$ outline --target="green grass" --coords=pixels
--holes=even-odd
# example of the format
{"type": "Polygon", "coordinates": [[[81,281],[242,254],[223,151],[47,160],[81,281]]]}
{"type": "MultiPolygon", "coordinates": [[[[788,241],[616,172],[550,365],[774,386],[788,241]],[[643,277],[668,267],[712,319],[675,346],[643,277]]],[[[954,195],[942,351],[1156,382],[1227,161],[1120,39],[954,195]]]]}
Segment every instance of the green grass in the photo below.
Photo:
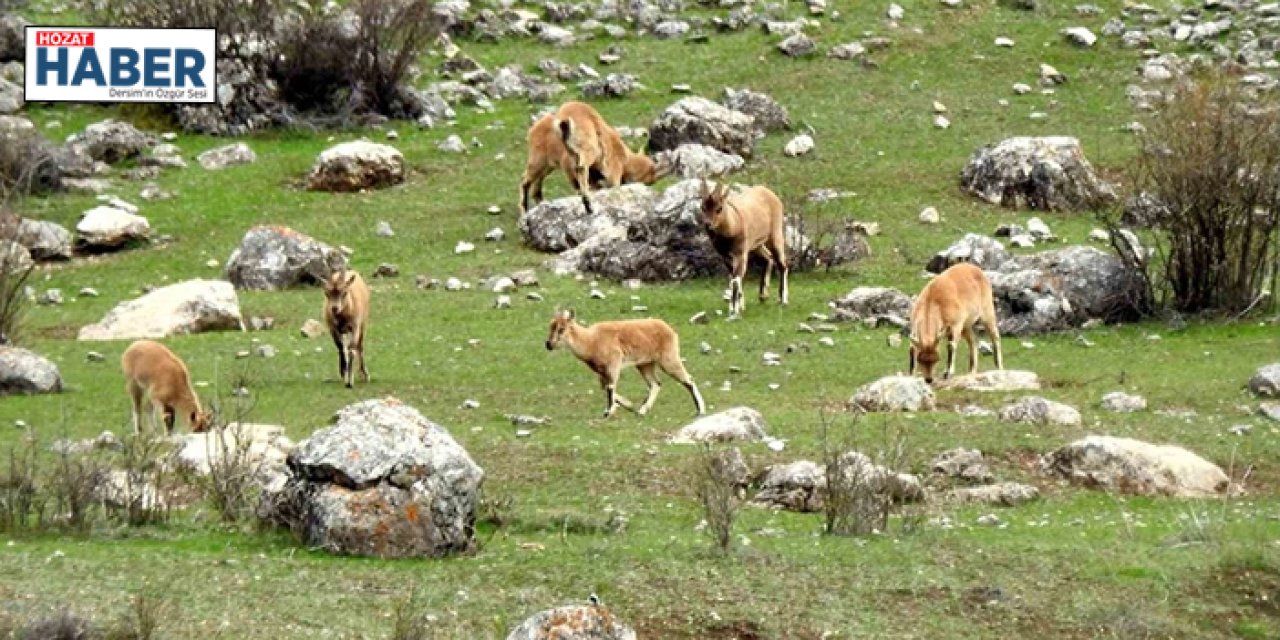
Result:
{"type": "MultiPolygon", "coordinates": [[[[697,452],[662,442],[692,415],[687,395],[669,383],[648,417],[597,418],[603,400],[592,375],[568,354],[541,347],[553,307],[572,306],[586,322],[631,316],[632,297],[679,328],[689,366],[714,410],[745,404],[765,411],[770,433],[788,441],[784,453],[744,446],[751,467],[820,456],[819,412],[840,407],[859,385],[906,367],[904,349],[885,346],[889,331],[842,326],[829,349],[796,326],[856,285],[888,285],[916,291],[926,257],[967,231],[983,232],[1033,214],[993,208],[959,192],[958,173],[973,149],[1012,135],[1075,134],[1099,169],[1122,179],[1135,145],[1118,127],[1135,118],[1123,96],[1139,57],[1107,40],[1088,51],[1065,45],[1056,30],[1073,23],[1099,29],[1106,17],[1079,18],[1067,7],[1030,15],[978,0],[958,9],[908,0],[903,28],[887,29],[878,2],[839,7],[842,21],[825,21],[814,37],[829,46],[873,31],[895,39],[874,70],[823,58],[787,60],[758,32],[714,36],[706,46],[628,37],[617,71],[634,73],[649,87],[634,97],[597,105],[613,123],[645,126],[672,100],[667,84],[687,81],[698,94],[717,98],[722,86],[748,86],[775,96],[816,133],[817,150],[802,159],[781,156],[787,135],[770,135],[739,179],[774,187],[793,212],[880,222],[873,258],[838,272],[795,275],[790,308],[748,300],[745,320],[690,326],[689,315],[724,308],[719,279],[630,290],[602,281],[607,300],[589,300],[590,281],[541,274],[543,303],[516,296],[513,310],[495,311],[491,292],[417,290],[412,276],[479,278],[540,265],[547,257],[520,246],[513,211],[531,105],[507,100],[491,115],[460,107],[458,125],[420,132],[410,123],[391,123],[414,173],[405,185],[369,194],[317,194],[297,188],[317,153],[331,144],[380,130],[250,136],[259,162],[218,172],[168,169],[158,182],[179,197],[149,204],[136,197],[141,184],[120,181],[116,194],[136,202],[168,244],[44,268],[33,278],[37,289],[61,287],[71,301],[30,311],[23,343],[58,362],[68,388],[62,395],[0,399],[0,449],[18,442],[22,431],[4,426],[24,419],[44,440],[127,430],[128,404],[116,363],[126,343],[78,343],[74,332],[148,285],[221,275],[221,266],[250,225],[277,222],[354,250],[354,267],[368,274],[381,261],[399,265],[398,279],[375,280],[368,358],[374,381],[348,392],[338,383],[331,344],[298,336],[303,320],[321,317],[319,290],[240,294],[243,313],[276,318],[273,332],[205,334],[169,339],[209,394],[239,371],[250,376],[255,421],[283,424],[295,440],[328,423],[335,410],[355,400],[394,395],[447,427],[486,471],[486,494],[511,500],[507,530],[482,529],[483,548],[474,556],[434,561],[386,561],[333,557],[303,549],[285,534],[223,528],[208,510],[188,509],[167,527],[98,531],[89,537],[17,536],[0,547],[0,615],[27,616],[65,605],[85,614],[114,615],[135,591],[161,590],[173,603],[165,637],[386,637],[394,607],[416,589],[438,638],[500,638],[525,615],[596,592],[646,638],[725,638],[753,631],[770,638],[1174,637],[1259,638],[1280,634],[1275,575],[1280,569],[1277,429],[1244,412],[1254,404],[1241,385],[1258,365],[1274,360],[1280,341],[1273,324],[1196,322],[1178,331],[1157,323],[1092,330],[1088,350],[1067,334],[1006,341],[1007,366],[1036,370],[1048,384],[1044,395],[1082,409],[1083,427],[1028,427],[938,413],[838,423],[871,447],[883,424],[907,434],[912,470],[925,472],[931,456],[955,445],[981,448],[1001,478],[1037,483],[1043,500],[999,513],[1007,528],[976,527],[979,508],[927,510],[956,524],[859,540],[822,537],[820,516],[744,510],[736,531],[748,539],[726,558],[711,552],[686,475],[697,452]],[[1091,432],[1182,444],[1239,475],[1251,467],[1249,496],[1227,502],[1124,499],[1064,487],[1033,474],[1033,456],[1091,432]],[[1142,393],[1154,409],[1194,409],[1196,418],[1107,414],[1097,407],[1103,393],[1121,389],[1142,393]],[[1051,63],[1071,78],[1052,95],[1013,96],[1013,82],[1034,83],[1039,62],[1051,63]],[[546,415],[553,421],[520,440],[503,413],[546,415]],[[452,132],[484,144],[465,156],[443,155],[434,145],[452,132]],[[819,186],[854,191],[857,197],[819,205],[804,203],[804,193],[819,186]],[[234,355],[260,341],[277,347],[277,358],[236,360],[234,355]],[[762,367],[759,353],[804,344],[777,367],[762,367]],[[948,105],[952,129],[932,129],[932,101],[948,105]],[[945,223],[926,228],[915,221],[925,205],[940,209],[945,223]],[[622,534],[601,530],[616,509],[631,523],[622,534]],[[509,232],[501,244],[479,241],[493,225],[509,232]],[[394,239],[373,235],[378,219],[392,223],[394,239]],[[458,240],[477,242],[473,255],[454,255],[458,240]],[[1193,509],[1208,517],[1207,529],[1186,524],[1193,509]],[[1016,39],[1013,50],[991,45],[997,34],[1016,39]],[[1228,427],[1254,424],[1253,434],[1237,438],[1228,427]],[[1047,123],[1028,119],[1033,109],[1050,113],[1047,123]],[[101,364],[85,360],[90,349],[107,356],[101,364]],[[74,299],[85,285],[103,296],[74,299]]],[[[543,56],[590,63],[609,42],[595,40],[562,50],[527,42],[460,45],[490,68],[514,62],[531,69],[543,56]]],[[[88,106],[31,107],[28,114],[59,137],[117,112],[88,106]]],[[[63,196],[24,202],[25,215],[72,224],[93,197],[63,196]]],[[[1059,236],[1080,243],[1094,223],[1088,214],[1041,214],[1059,236]]],[[[959,395],[942,394],[944,407],[976,402],[995,409],[1014,396],[959,395]]],[[[177,141],[188,158],[225,140],[184,135],[177,141]]],[[[564,178],[551,177],[548,196],[569,194],[564,178]]],[[[626,373],[623,392],[638,395],[640,376],[626,373]]],[[[1099,2],[1113,16],[1121,3],[1099,2]]]]}

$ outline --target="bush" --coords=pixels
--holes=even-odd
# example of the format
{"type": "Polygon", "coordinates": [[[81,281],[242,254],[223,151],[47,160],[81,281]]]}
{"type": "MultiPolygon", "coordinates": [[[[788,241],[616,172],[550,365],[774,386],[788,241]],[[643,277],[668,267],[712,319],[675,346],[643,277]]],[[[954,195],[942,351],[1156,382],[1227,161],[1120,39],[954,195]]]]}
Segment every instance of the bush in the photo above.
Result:
{"type": "Polygon", "coordinates": [[[727,449],[717,452],[709,445],[705,445],[697,460],[694,472],[694,486],[703,510],[706,526],[705,531],[717,549],[723,552],[728,550],[732,543],[733,528],[741,502],[740,487],[747,473],[740,454],[736,449],[727,449]]]}
{"type": "MultiPolygon", "coordinates": [[[[0,202],[0,346],[17,342],[20,326],[26,310],[30,302],[26,292],[26,284],[35,266],[24,248],[17,243],[19,218],[4,212],[2,202],[0,202]]],[[[6,152],[0,150],[0,155],[6,152]]]]}
{"type": "Polygon", "coordinates": [[[4,211],[8,204],[25,195],[51,192],[61,188],[61,170],[57,161],[57,149],[34,129],[0,130],[0,211],[4,211]]]}
{"type": "Polygon", "coordinates": [[[836,444],[831,441],[831,420],[824,414],[820,425],[826,481],[823,508],[825,517],[824,532],[829,535],[865,535],[886,532],[894,505],[895,496],[901,492],[895,472],[905,466],[907,449],[905,435],[885,429],[874,458],[858,453],[859,443],[857,437],[858,417],[854,418],[845,438],[836,444]]]}
{"type": "Polygon", "coordinates": [[[1255,97],[1237,81],[1214,72],[1182,81],[1174,90],[1173,98],[1148,122],[1137,163],[1136,190],[1160,204],[1144,211],[1155,233],[1156,262],[1126,249],[1128,245],[1117,229],[1118,213],[1106,213],[1119,256],[1148,275],[1155,294],[1181,312],[1215,311],[1234,313],[1246,312],[1276,288],[1276,265],[1280,257],[1280,102],[1273,97],[1255,97]]]}
{"type": "Polygon", "coordinates": [[[0,470],[0,532],[10,532],[37,529],[45,522],[46,497],[39,489],[39,457],[37,439],[29,432],[20,442],[10,447],[7,453],[5,467],[0,470]]]}

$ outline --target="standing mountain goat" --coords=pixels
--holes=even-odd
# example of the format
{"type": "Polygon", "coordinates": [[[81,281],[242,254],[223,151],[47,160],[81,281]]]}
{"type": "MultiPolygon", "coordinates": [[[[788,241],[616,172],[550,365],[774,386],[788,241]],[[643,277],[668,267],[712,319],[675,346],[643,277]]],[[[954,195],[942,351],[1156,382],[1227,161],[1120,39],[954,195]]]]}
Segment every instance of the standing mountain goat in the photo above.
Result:
{"type": "Polygon", "coordinates": [[[744,308],[743,280],[747,270],[749,256],[755,254],[765,261],[759,296],[762,302],[767,299],[771,269],[776,264],[780,272],[779,296],[782,304],[788,304],[789,293],[788,276],[789,272],[784,235],[783,206],[776,194],[764,186],[751,187],[739,193],[730,195],[728,184],[718,184],[714,190],[710,189],[704,179],[701,184],[701,209],[703,222],[717,252],[726,260],[730,273],[730,315],[740,315],[744,308]]]}
{"type": "Polygon", "coordinates": [[[365,364],[364,343],[365,333],[368,323],[370,292],[363,278],[356,271],[346,270],[332,273],[324,286],[325,302],[324,317],[338,352],[340,376],[348,388],[353,387],[355,363],[358,358],[362,381],[369,382],[369,375],[365,364]]]}
{"type": "Polygon", "coordinates": [[[961,335],[968,342],[970,355],[970,373],[977,373],[979,353],[977,340],[973,328],[977,321],[981,320],[993,343],[996,368],[1003,369],[1002,350],[990,282],[981,269],[973,264],[963,262],[952,266],[926,284],[912,306],[910,328],[909,373],[914,374],[917,366],[921,367],[926,382],[932,383],[934,368],[939,359],[937,347],[939,334],[945,334],[948,345],[948,361],[944,377],[949,379],[954,373],[956,344],[961,335]]]}
{"type": "Polygon", "coordinates": [[[661,175],[651,158],[627,148],[618,132],[607,124],[594,108],[582,102],[567,102],[556,111],[541,118],[532,125],[527,134],[528,158],[520,189],[520,209],[522,213],[528,209],[531,195],[537,203],[543,199],[542,184],[546,176],[557,169],[563,170],[580,196],[588,214],[592,211],[589,196],[590,189],[602,183],[609,188],[626,183],[653,184],[661,175]]]}
{"type": "Polygon", "coordinates": [[[551,322],[545,348],[553,350],[562,344],[597,374],[606,395],[605,418],[611,417],[619,405],[643,415],[650,409],[660,389],[656,371],[657,366],[685,386],[691,394],[695,403],[697,415],[705,414],[705,404],[696,384],[684,367],[680,356],[678,335],[670,325],[660,319],[644,319],[604,322],[587,327],[576,322],[573,311],[558,311],[551,322]],[[648,386],[648,395],[639,409],[616,392],[616,386],[622,367],[636,366],[648,386]]]}
{"type": "Polygon", "coordinates": [[[191,432],[203,432],[208,426],[210,416],[203,411],[191,383],[188,369],[181,359],[163,344],[150,340],[138,340],[131,344],[122,355],[122,369],[127,382],[126,387],[132,403],[132,416],[135,433],[141,433],[143,399],[149,398],[154,410],[162,414],[167,434],[172,434],[177,414],[181,414],[188,421],[191,432]]]}

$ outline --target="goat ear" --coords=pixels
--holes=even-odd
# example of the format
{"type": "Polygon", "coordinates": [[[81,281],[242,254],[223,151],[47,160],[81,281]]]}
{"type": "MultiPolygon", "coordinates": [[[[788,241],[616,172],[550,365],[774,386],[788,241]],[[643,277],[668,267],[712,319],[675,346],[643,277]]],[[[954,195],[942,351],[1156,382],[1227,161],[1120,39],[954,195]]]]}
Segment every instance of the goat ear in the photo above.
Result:
{"type": "Polygon", "coordinates": [[[576,313],[571,309],[565,311],[565,315],[566,319],[570,320],[574,320],[576,317],[576,313]]]}
{"type": "Polygon", "coordinates": [[[705,178],[701,178],[700,187],[700,199],[706,199],[709,194],[709,190],[707,180],[705,178]]]}
{"type": "Polygon", "coordinates": [[[358,274],[354,271],[346,271],[345,286],[351,286],[354,282],[358,274]]]}

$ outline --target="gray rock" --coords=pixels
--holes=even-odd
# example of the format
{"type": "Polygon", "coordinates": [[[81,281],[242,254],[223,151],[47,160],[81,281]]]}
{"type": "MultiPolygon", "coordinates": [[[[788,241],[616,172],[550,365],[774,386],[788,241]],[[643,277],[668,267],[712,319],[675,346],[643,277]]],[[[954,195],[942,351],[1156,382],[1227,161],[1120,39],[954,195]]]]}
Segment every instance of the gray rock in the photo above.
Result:
{"type": "Polygon", "coordinates": [[[1002,243],[989,237],[978,234],[969,233],[950,246],[934,255],[924,268],[931,273],[939,274],[955,264],[966,261],[985,270],[997,269],[1008,260],[1009,256],[1002,243]]]}
{"type": "Polygon", "coordinates": [[[680,20],[666,20],[656,24],[652,27],[651,32],[655,38],[664,39],[672,39],[681,37],[688,33],[691,28],[688,22],[680,20]]]}
{"type": "Polygon", "coordinates": [[[791,157],[796,157],[810,153],[814,148],[815,144],[813,138],[807,134],[802,134],[795,137],[786,144],[784,148],[784,155],[791,157]]]}
{"type": "Polygon", "coordinates": [[[602,78],[585,82],[579,85],[585,97],[595,98],[615,98],[624,97],[641,87],[634,76],[630,74],[611,73],[602,78]]]}
{"type": "Polygon", "coordinates": [[[955,488],[945,495],[944,500],[960,504],[976,504],[1012,507],[1036,500],[1039,496],[1039,491],[1035,486],[1010,482],[1003,482],[981,486],[955,488]]]}
{"type": "Polygon", "coordinates": [[[760,441],[766,437],[766,424],[763,416],[760,412],[748,407],[735,407],[718,413],[702,417],[682,428],[668,439],[669,444],[688,444],[716,442],[760,441]]]}
{"type": "Polygon", "coordinates": [[[231,464],[243,464],[245,469],[251,472],[257,485],[269,491],[279,491],[287,478],[286,460],[289,453],[294,447],[294,443],[286,437],[283,426],[234,422],[220,429],[207,432],[186,434],[178,437],[172,459],[178,468],[201,477],[210,476],[215,469],[222,469],[231,464]]]}
{"type": "Polygon", "coordinates": [[[337,145],[326,150],[320,154],[307,177],[307,188],[311,190],[343,192],[382,188],[403,182],[405,177],[405,163],[403,155],[393,147],[362,139],[337,145]]]}
{"type": "Polygon", "coordinates": [[[25,246],[13,241],[0,239],[0,268],[10,274],[22,273],[31,268],[34,263],[28,250],[25,246]]]}
{"type": "Polygon", "coordinates": [[[16,394],[43,394],[61,392],[63,385],[58,367],[51,361],[29,350],[11,346],[0,346],[0,396],[16,394]]]}
{"type": "Polygon", "coordinates": [[[275,290],[307,285],[320,285],[335,271],[345,269],[348,262],[340,251],[287,227],[263,225],[250,229],[228,259],[225,275],[239,289],[275,290]]]}
{"type": "Polygon", "coordinates": [[[897,289],[881,287],[857,287],[844,297],[831,302],[830,306],[837,311],[833,319],[860,321],[875,319],[878,324],[889,324],[903,327],[910,316],[912,298],[897,289]]]}
{"type": "Polygon", "coordinates": [[[1142,277],[1113,255],[1093,247],[1079,245],[1039,253],[1012,257],[1004,262],[998,269],[985,272],[991,281],[1002,335],[1027,335],[1078,327],[1093,317],[1113,322],[1133,318],[1146,290],[1142,277]]]}
{"type": "Polygon", "coordinates": [[[25,107],[25,93],[23,85],[0,78],[0,115],[8,115],[17,113],[25,107]]]}
{"type": "Polygon", "coordinates": [[[72,256],[72,235],[66,228],[59,224],[48,221],[41,221],[23,218],[19,223],[16,236],[17,242],[27,248],[33,258],[39,260],[68,259],[72,256]]]}
{"type": "Polygon", "coordinates": [[[1264,402],[1259,405],[1259,413],[1273,421],[1280,422],[1280,402],[1264,402]]]}
{"type": "Polygon", "coordinates": [[[992,481],[993,475],[987,466],[981,452],[975,449],[956,448],[942,452],[931,461],[930,466],[932,473],[973,484],[985,484],[992,481]]]}
{"type": "Polygon", "coordinates": [[[690,143],[707,145],[725,153],[734,154],[747,158],[751,156],[755,141],[755,122],[751,116],[728,108],[701,97],[685,97],[669,107],[656,119],[650,129],[649,149],[651,153],[674,149],[690,143]]]}
{"type": "Polygon", "coordinates": [[[150,236],[150,225],[146,218],[124,209],[110,205],[101,205],[84,212],[76,227],[76,243],[81,249],[89,251],[108,251],[123,248],[128,245],[148,240],[150,236]]]}
{"type": "Polygon", "coordinates": [[[1002,421],[1043,425],[1053,425],[1076,426],[1081,424],[1081,415],[1076,409],[1067,405],[1035,396],[1028,396],[1007,405],[999,411],[999,417],[1002,421]]]}
{"type": "Polygon", "coordinates": [[[223,146],[203,152],[196,157],[198,162],[205,170],[220,170],[230,166],[253,163],[257,160],[257,154],[245,143],[240,142],[223,146]]]}
{"type": "Polygon", "coordinates": [[[1142,411],[1147,408],[1147,402],[1145,398],[1139,396],[1117,391],[1109,393],[1103,396],[1101,403],[1102,408],[1108,411],[1120,413],[1128,413],[1142,411]]]}
{"type": "Polygon", "coordinates": [[[1042,457],[1040,464],[1042,472],[1088,488],[1137,495],[1181,497],[1213,497],[1227,492],[1231,484],[1229,478],[1220,467],[1183,448],[1171,445],[1157,445],[1133,439],[1104,436],[1090,436],[1064,446],[1042,457]]]}
{"type": "MultiPolygon", "coordinates": [[[[824,508],[828,483],[826,466],[807,460],[802,460],[793,463],[773,465],[766,468],[753,483],[759,489],[751,501],[755,504],[771,508],[802,512],[817,512],[824,508]]],[[[851,450],[840,457],[837,467],[864,485],[876,489],[887,498],[897,501],[917,500],[923,497],[923,486],[916,476],[896,472],[874,463],[867,456],[851,450]]]]}
{"type": "Polygon", "coordinates": [[[72,138],[71,144],[80,148],[93,160],[112,164],[141,155],[143,151],[157,143],[156,136],[142,132],[131,124],[108,119],[100,122],[88,125],[85,130],[72,138]]]}
{"type": "Polygon", "coordinates": [[[77,338],[83,341],[137,339],[158,339],[171,336],[219,330],[244,330],[237,296],[233,287],[228,282],[213,280],[191,280],[155,289],[139,298],[122,302],[112,309],[100,322],[82,327],[77,338]]]}
{"type": "Polygon", "coordinates": [[[1266,397],[1280,397],[1280,362],[1259,367],[1249,380],[1248,387],[1253,394],[1266,397]]]}
{"type": "Polygon", "coordinates": [[[268,521],[290,528],[306,544],[336,553],[391,558],[440,556],[472,550],[474,543],[474,525],[484,473],[443,427],[424,418],[418,411],[391,398],[359,402],[339,410],[334,426],[323,428],[296,446],[288,455],[288,475],[280,491],[265,493],[258,514],[268,521]]]}
{"type": "Polygon", "coordinates": [[[0,13],[0,63],[11,61],[25,60],[25,27],[31,24],[16,12],[9,12],[0,13]]]}
{"type": "Polygon", "coordinates": [[[718,178],[743,168],[746,162],[741,156],[724,153],[714,148],[699,144],[684,144],[672,150],[664,151],[654,154],[653,159],[658,166],[669,168],[672,175],[687,179],[707,178],[709,179],[718,178]]]}
{"type": "Polygon", "coordinates": [[[781,42],[777,44],[777,49],[785,55],[792,57],[803,57],[811,55],[817,51],[817,45],[813,40],[803,33],[798,33],[788,37],[781,42]]]}
{"type": "Polygon", "coordinates": [[[754,126],[759,130],[766,133],[792,129],[792,123],[788,110],[770,96],[766,94],[753,91],[749,89],[736,89],[725,87],[721,102],[726,108],[752,116],[754,126]]]}
{"type": "Polygon", "coordinates": [[[867,48],[860,42],[852,42],[834,46],[828,53],[829,57],[841,60],[851,60],[863,58],[867,52],[867,48]]]}
{"type": "Polygon", "coordinates": [[[1007,369],[1003,370],[988,370],[973,374],[960,375],[936,383],[939,389],[947,389],[982,392],[1008,392],[1040,389],[1039,377],[1034,372],[1007,369]]]}
{"type": "Polygon", "coordinates": [[[892,375],[880,379],[859,388],[849,402],[850,408],[871,412],[886,412],[905,411],[909,412],[930,411],[935,408],[935,396],[931,387],[921,378],[916,376],[892,375]]]}
{"type": "Polygon", "coordinates": [[[507,636],[508,640],[636,640],[637,636],[634,630],[623,623],[605,606],[593,605],[573,605],[560,607],[535,614],[521,623],[507,636]]]}
{"type": "Polygon", "coordinates": [[[1086,48],[1091,47],[1097,42],[1097,36],[1088,29],[1084,27],[1071,27],[1064,29],[1060,32],[1068,41],[1077,46],[1086,48]]]}
{"type": "Polygon", "coordinates": [[[1113,202],[1117,199],[1113,186],[1100,179],[1086,158],[1078,140],[1071,137],[1058,136],[1054,137],[1018,137],[1006,139],[993,147],[984,147],[974,152],[961,174],[961,186],[971,193],[993,204],[1015,207],[1021,205],[1040,210],[1080,210],[1097,208],[1113,202]]]}

